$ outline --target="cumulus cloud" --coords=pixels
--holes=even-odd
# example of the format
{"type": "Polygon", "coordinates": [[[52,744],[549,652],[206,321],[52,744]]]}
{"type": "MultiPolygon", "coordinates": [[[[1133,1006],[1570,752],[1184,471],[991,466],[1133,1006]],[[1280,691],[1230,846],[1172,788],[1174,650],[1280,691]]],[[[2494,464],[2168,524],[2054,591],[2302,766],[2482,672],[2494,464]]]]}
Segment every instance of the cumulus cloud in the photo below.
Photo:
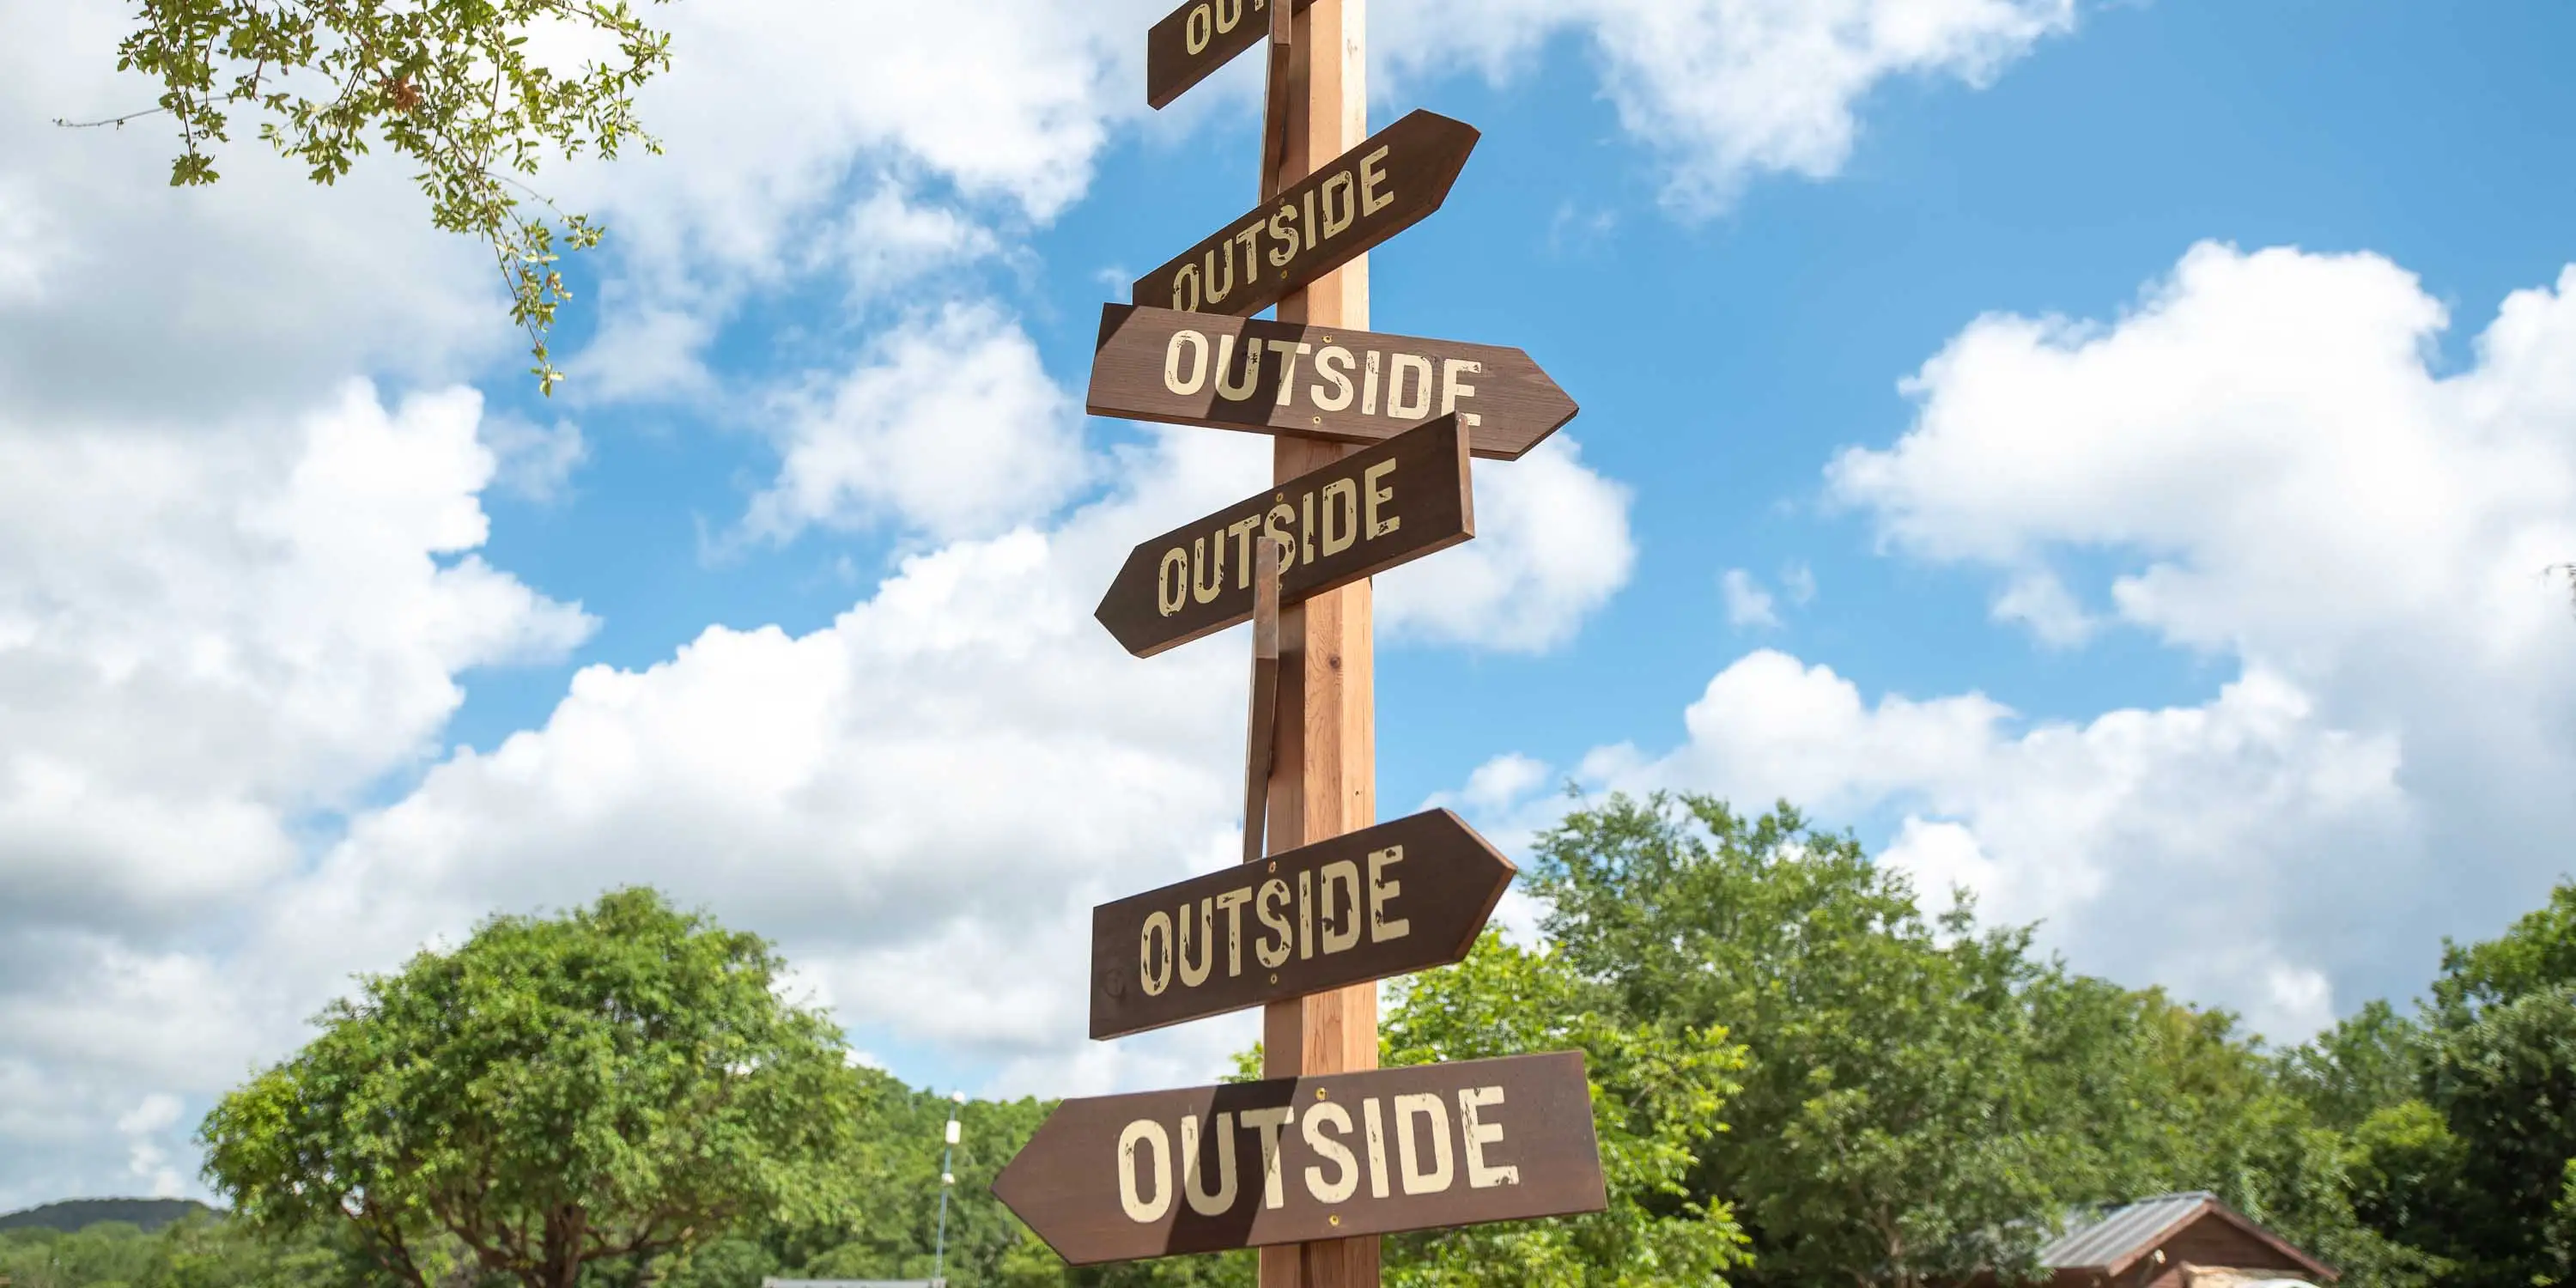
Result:
{"type": "Polygon", "coordinates": [[[1775,172],[1822,179],[1839,171],[1855,146],[1859,105],[1879,83],[1899,76],[1939,76],[1981,87],[2044,39],[2074,29],[2075,0],[1476,0],[1417,0],[1378,7],[1380,44],[1402,69],[1428,69],[1466,61],[1499,78],[1528,60],[1553,36],[1572,29],[1588,31],[1604,65],[1604,86],[1627,129],[1666,152],[1671,164],[1666,197],[1680,210],[1704,215],[1732,203],[1751,176],[1775,172]]]}
{"type": "Polygon", "coordinates": [[[792,398],[782,423],[781,470],[774,484],[754,500],[745,524],[752,534],[782,541],[812,524],[854,529],[890,519],[937,537],[978,536],[1046,515],[1086,478],[1077,405],[1045,374],[1034,345],[1019,327],[990,306],[953,306],[934,317],[915,320],[878,339],[853,372],[792,398]]]}
{"type": "Polygon", "coordinates": [[[1474,464],[1477,537],[1468,543],[1378,578],[1377,621],[1386,638],[1462,644],[1498,651],[1543,652],[1568,642],[1584,620],[1626,583],[1635,563],[1626,488],[1581,464],[1579,445],[1560,434],[1517,461],[1474,464]]]}
{"type": "MultiPolygon", "coordinates": [[[[2201,705],[2113,710],[2084,721],[2029,721],[1985,695],[1870,698],[1833,671],[1766,650],[1727,666],[1688,710],[1677,746],[1596,749],[1576,773],[1592,789],[1697,788],[1755,806],[1784,797],[1839,820],[1884,820],[1894,833],[1882,857],[1914,872],[1930,895],[1966,886],[1995,918],[2046,921],[2046,939],[2082,968],[2243,1010],[2260,1030],[2291,1041],[2372,996],[2408,997],[2433,970],[2436,934],[2481,938],[2545,896],[2576,818],[2576,651],[2559,597],[2533,573],[2576,545],[2576,275],[2509,297],[2455,374],[2429,365],[2446,313],[2410,275],[2382,258],[2199,246],[2127,316],[2109,324],[1989,316],[1966,329],[1909,384],[1921,414],[1895,445],[1846,451],[1828,471],[1830,490],[1874,519],[1892,548],[1933,561],[1990,570],[2005,584],[1997,611],[2070,648],[2094,629],[2049,563],[2074,553],[2118,566],[2103,594],[2116,620],[2182,650],[2234,660],[2238,677],[2201,705]]],[[[1519,826],[1537,803],[1503,807],[1519,826]]]]}
{"type": "Polygon", "coordinates": [[[1730,624],[1740,628],[1777,629],[1782,623],[1777,611],[1775,598],[1753,575],[1740,567],[1725,571],[1720,580],[1720,586],[1730,624]]]}

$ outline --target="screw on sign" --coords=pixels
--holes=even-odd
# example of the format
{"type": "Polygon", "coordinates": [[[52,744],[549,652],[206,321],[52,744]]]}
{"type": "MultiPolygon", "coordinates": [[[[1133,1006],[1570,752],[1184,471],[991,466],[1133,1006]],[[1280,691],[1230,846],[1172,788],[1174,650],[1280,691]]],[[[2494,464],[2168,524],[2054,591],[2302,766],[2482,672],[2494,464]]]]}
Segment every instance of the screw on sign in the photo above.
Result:
{"type": "Polygon", "coordinates": [[[1082,1265],[1597,1211],[1606,1206],[1583,1056],[1570,1052],[1065,1101],[996,1180],[992,1191],[1067,1262],[1082,1265]]]}
{"type": "Polygon", "coordinates": [[[1457,414],[1469,431],[1470,452],[1483,458],[1516,459],[1575,417],[1579,407],[1520,349],[1300,324],[1242,319],[1140,306],[1105,305],[1086,403],[1093,415],[1365,443],[1379,442],[1435,416],[1457,414]]]}

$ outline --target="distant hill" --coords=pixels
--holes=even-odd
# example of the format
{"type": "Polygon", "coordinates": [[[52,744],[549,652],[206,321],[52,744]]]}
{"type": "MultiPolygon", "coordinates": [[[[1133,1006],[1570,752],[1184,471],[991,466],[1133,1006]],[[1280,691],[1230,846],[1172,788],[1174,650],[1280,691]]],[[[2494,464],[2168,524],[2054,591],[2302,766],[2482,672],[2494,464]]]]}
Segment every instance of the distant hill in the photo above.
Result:
{"type": "Polygon", "coordinates": [[[86,1199],[54,1203],[0,1217],[0,1231],[41,1227],[70,1233],[102,1222],[130,1222],[149,1233],[191,1214],[214,1210],[195,1200],[163,1199],[86,1199]]]}

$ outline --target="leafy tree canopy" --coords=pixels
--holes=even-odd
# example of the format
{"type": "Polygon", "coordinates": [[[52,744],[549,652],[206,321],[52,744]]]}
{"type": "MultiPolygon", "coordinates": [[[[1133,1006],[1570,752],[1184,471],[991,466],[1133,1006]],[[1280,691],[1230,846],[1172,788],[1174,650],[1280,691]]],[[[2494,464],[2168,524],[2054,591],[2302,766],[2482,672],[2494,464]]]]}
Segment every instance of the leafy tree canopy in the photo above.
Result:
{"type": "Polygon", "coordinates": [[[562,374],[551,364],[546,340],[559,304],[570,296],[557,267],[560,251],[595,247],[603,230],[585,215],[563,213],[526,185],[546,155],[615,157],[629,143],[659,151],[634,112],[634,91],[670,64],[668,36],[651,28],[622,0],[139,0],[139,25],[119,48],[119,69],[139,71],[161,82],[159,105],[178,125],[181,150],[171,169],[174,187],[216,182],[214,147],[229,140],[236,111],[257,117],[258,137],[327,186],[349,173],[357,159],[379,143],[414,165],[436,227],[488,242],[510,298],[513,321],[529,332],[540,390],[550,393],[562,374]],[[577,47],[613,50],[567,75],[536,53],[577,47]]]}
{"type": "Polygon", "coordinates": [[[780,963],[763,941],[674,910],[650,890],[625,890],[559,919],[495,917],[453,952],[423,951],[400,974],[365,979],[360,997],[325,1009],[316,1041],[222,1101],[201,1128],[208,1177],[245,1219],[285,1234],[347,1221],[396,1280],[425,1288],[449,1276],[457,1259],[532,1288],[572,1288],[587,1263],[685,1254],[747,1219],[821,1219],[843,1205],[859,1095],[838,1035],[824,1015],[783,1002],[774,991],[780,963]]]}

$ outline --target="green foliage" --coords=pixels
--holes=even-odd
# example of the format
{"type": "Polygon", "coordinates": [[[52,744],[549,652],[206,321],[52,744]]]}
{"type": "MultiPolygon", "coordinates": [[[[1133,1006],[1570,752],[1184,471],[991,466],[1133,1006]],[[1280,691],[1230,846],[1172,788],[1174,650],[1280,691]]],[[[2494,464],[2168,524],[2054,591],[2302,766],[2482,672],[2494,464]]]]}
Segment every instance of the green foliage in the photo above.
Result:
{"type": "Polygon", "coordinates": [[[2446,943],[2442,976],[2434,982],[2434,1006],[2437,1017],[2446,1025],[2464,1025],[2482,1008],[2508,1002],[2551,986],[2576,985],[2576,884],[2563,884],[2554,890],[2549,905],[2520,919],[2499,939],[2466,947],[2446,943]]]}
{"type": "Polygon", "coordinates": [[[148,1234],[125,1222],[100,1222],[68,1234],[47,1229],[0,1232],[0,1272],[18,1288],[250,1288],[375,1288],[365,1277],[365,1266],[348,1256],[346,1250],[314,1238],[275,1242],[239,1223],[220,1216],[195,1215],[148,1234]]]}
{"type": "Polygon", "coordinates": [[[2083,1148],[2089,1133],[2125,1128],[2090,1092],[2120,1080],[2102,1048],[2126,1033],[2127,995],[2032,959],[2026,931],[1973,935],[1964,913],[1935,928],[1902,877],[1874,866],[1853,838],[1816,832],[1788,807],[1750,821],[1710,798],[1617,799],[1572,814],[1539,841],[1538,890],[1554,904],[1546,925],[1571,970],[1597,985],[1620,1022],[1726,1029],[1748,1049],[1742,1092],[1729,1106],[1733,1137],[1701,1152],[1690,1182],[1696,1200],[1732,1199],[1754,1242],[1753,1282],[1916,1282],[2030,1265],[2043,1218],[2069,1199],[2108,1197],[2100,1152],[2083,1148]]]}
{"type": "Polygon", "coordinates": [[[422,952],[398,975],[365,979],[361,998],[332,1004],[319,1019],[324,1032],[300,1054],[225,1098],[201,1128],[210,1179],[256,1227],[291,1235],[347,1221],[394,1278],[424,1288],[472,1267],[538,1288],[568,1288],[584,1263],[683,1255],[754,1215],[813,1220],[840,1209],[863,1087],[843,1063],[841,1039],[823,1015],[783,1003],[772,992],[780,964],[763,941],[673,910],[651,891],[627,890],[557,920],[496,917],[453,953],[422,952]]]}
{"type": "Polygon", "coordinates": [[[614,156],[630,142],[658,152],[633,110],[634,91],[670,64],[668,37],[648,27],[623,0],[429,0],[391,5],[378,0],[140,0],[140,27],[120,45],[119,69],[140,71],[161,81],[160,105],[179,125],[182,149],[171,170],[173,186],[208,184],[219,178],[210,148],[229,139],[233,112],[246,108],[260,116],[259,137],[325,185],[335,183],[378,141],[414,165],[437,228],[482,239],[492,248],[518,323],[530,334],[540,389],[549,394],[561,375],[549,361],[546,337],[567,291],[556,267],[560,251],[593,248],[602,230],[583,214],[563,214],[525,185],[545,154],[614,156]],[[553,46],[613,44],[614,55],[564,76],[530,53],[537,34],[553,46]]]}
{"type": "Polygon", "coordinates": [[[1392,1067],[1571,1049],[1584,1050],[1592,1083],[1595,1126],[1611,1201],[1607,1212],[1553,1221],[1513,1223],[1403,1236],[1387,1240],[1387,1282],[1395,1288],[1444,1288],[1501,1283],[1606,1288],[1668,1283],[1705,1283],[1745,1261],[1744,1236],[1726,1202],[1693,1196],[1686,1181],[1698,1153],[1727,1130],[1720,1116],[1744,1057],[1722,1028],[1620,1023],[1604,1016],[1596,990],[1553,955],[1515,949],[1489,931],[1463,964],[1403,980],[1382,1033],[1382,1063],[1392,1067]]]}
{"type": "Polygon", "coordinates": [[[2283,1058],[2279,1072],[2285,1088],[2311,1110],[2319,1122],[2340,1131],[2352,1131],[2377,1112],[2417,1097],[2423,1073],[2424,1036],[2423,1027],[2401,1015],[2386,1001],[2373,1000],[2359,1012],[2283,1058]]]}

